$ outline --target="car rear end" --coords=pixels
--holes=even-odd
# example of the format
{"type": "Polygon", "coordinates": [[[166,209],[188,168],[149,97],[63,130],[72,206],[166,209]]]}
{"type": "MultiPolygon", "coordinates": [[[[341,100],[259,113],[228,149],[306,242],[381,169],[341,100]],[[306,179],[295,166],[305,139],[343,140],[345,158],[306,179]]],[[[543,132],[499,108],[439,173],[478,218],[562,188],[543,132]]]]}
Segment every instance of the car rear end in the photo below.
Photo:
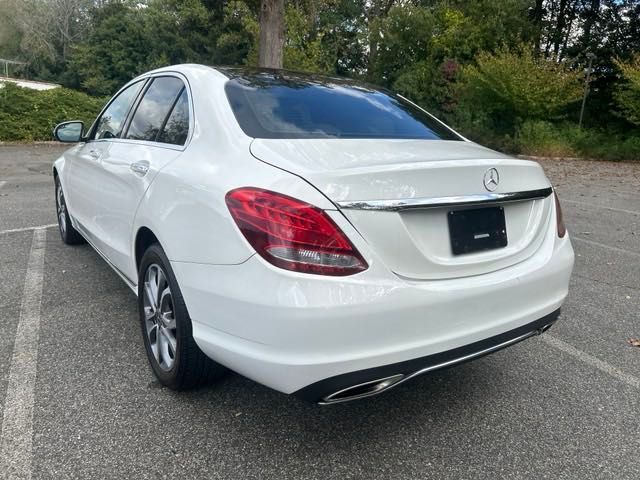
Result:
{"type": "Polygon", "coordinates": [[[244,132],[253,138],[251,154],[256,160],[290,173],[293,182],[306,181],[327,198],[329,207],[319,208],[300,199],[254,185],[239,186],[227,193],[226,203],[243,239],[258,254],[233,267],[182,265],[184,276],[199,287],[182,286],[194,319],[194,336],[203,350],[222,364],[277,390],[322,403],[336,403],[377,394],[424,373],[480,357],[541,332],[552,325],[567,294],[574,256],[557,199],[539,164],[513,159],[466,141],[435,120],[415,113],[415,108],[380,92],[313,79],[287,78],[286,83],[264,74],[239,78],[227,95],[244,132]],[[330,104],[337,92],[343,105],[355,97],[375,110],[366,115],[365,129],[378,122],[370,139],[366,130],[353,132],[334,118],[337,107],[330,104]],[[219,306],[215,321],[204,321],[206,304],[219,306]],[[280,90],[267,99],[258,97],[274,86],[280,90]],[[394,131],[394,138],[378,138],[380,132],[394,131]],[[321,98],[305,98],[318,88],[321,98]],[[430,128],[424,133],[412,121],[430,128]],[[251,110],[256,104],[267,111],[251,110]]]}

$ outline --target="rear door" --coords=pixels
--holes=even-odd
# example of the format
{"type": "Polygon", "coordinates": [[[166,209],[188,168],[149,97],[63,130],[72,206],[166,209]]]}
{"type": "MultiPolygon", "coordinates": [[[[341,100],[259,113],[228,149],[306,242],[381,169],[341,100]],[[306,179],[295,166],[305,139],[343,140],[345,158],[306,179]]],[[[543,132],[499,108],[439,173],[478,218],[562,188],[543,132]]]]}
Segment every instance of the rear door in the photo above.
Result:
{"type": "Polygon", "coordinates": [[[95,244],[117,269],[135,283],[136,274],[132,254],[132,225],[137,208],[143,196],[156,175],[164,166],[183,152],[189,134],[190,114],[190,100],[186,82],[179,76],[163,75],[150,79],[132,113],[122,138],[112,141],[109,150],[101,157],[101,167],[98,180],[99,189],[95,191],[97,205],[95,244]]]}

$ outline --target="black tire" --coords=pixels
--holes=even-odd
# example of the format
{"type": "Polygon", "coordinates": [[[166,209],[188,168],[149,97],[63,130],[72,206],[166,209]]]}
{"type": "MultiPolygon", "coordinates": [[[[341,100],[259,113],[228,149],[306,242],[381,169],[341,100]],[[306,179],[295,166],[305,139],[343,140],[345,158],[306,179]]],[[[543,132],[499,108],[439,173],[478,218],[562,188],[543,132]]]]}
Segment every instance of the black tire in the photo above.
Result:
{"type": "Polygon", "coordinates": [[[169,261],[160,245],[154,243],[145,252],[140,263],[138,275],[138,306],[141,329],[148,360],[153,371],[160,383],[173,390],[186,390],[210,383],[221,376],[226,372],[226,368],[210,359],[200,350],[192,336],[192,324],[183,298],[169,261]],[[157,284],[152,280],[158,276],[158,266],[161,270],[169,290],[168,299],[162,300],[161,294],[166,288],[158,287],[155,291],[151,287],[157,284]],[[151,310],[147,310],[151,298],[158,298],[155,318],[149,319],[151,310]],[[166,339],[171,337],[171,341],[165,340],[166,352],[160,345],[160,339],[166,339]],[[171,347],[173,339],[176,343],[173,354],[171,347]],[[166,316],[172,317],[165,325],[166,316]],[[167,309],[163,317],[162,309],[167,309]],[[154,341],[155,350],[151,349],[154,341]],[[150,288],[148,295],[146,288],[150,288]],[[175,324],[175,328],[168,327],[175,324]],[[155,342],[153,333],[155,328],[155,342]],[[168,354],[168,359],[163,357],[168,354]]]}
{"type": "Polygon", "coordinates": [[[66,203],[62,186],[57,175],[55,177],[55,191],[56,213],[60,235],[64,243],[68,245],[77,245],[86,243],[86,241],[78,231],[73,227],[66,203]]]}

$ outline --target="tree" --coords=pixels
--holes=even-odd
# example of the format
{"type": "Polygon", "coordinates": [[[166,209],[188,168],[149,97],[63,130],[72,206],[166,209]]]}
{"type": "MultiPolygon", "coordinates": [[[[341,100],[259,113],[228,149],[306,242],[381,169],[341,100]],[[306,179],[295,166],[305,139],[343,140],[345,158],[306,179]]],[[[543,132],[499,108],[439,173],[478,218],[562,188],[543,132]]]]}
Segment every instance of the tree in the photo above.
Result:
{"type": "Polygon", "coordinates": [[[285,13],[284,0],[262,0],[260,14],[260,34],[259,57],[259,66],[269,68],[282,68],[283,64],[283,56],[285,36],[284,35],[284,17],[285,13]]]}
{"type": "Polygon", "coordinates": [[[628,62],[623,62],[619,60],[615,60],[616,65],[620,71],[622,76],[622,82],[616,91],[614,96],[623,117],[628,121],[636,126],[640,126],[640,54],[637,54],[633,59],[628,62]]]}
{"type": "Polygon", "coordinates": [[[70,60],[66,83],[95,94],[110,95],[132,78],[148,69],[160,65],[154,64],[154,45],[144,22],[145,11],[125,3],[111,2],[100,8],[93,11],[92,18],[93,27],[86,41],[76,46],[70,60]]]}
{"type": "Polygon", "coordinates": [[[567,106],[581,99],[580,72],[570,69],[564,64],[550,60],[537,58],[531,49],[524,47],[519,50],[509,50],[503,49],[495,54],[483,52],[478,55],[475,64],[464,67],[461,82],[459,86],[459,96],[466,110],[478,112],[494,122],[494,128],[505,133],[512,133],[526,120],[559,120],[565,117],[567,106]]]}

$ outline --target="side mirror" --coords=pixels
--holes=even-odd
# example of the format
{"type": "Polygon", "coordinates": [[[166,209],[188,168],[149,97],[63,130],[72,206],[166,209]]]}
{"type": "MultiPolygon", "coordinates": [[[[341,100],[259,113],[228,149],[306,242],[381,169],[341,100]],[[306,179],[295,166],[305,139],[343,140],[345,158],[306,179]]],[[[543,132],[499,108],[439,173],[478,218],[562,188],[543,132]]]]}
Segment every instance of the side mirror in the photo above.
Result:
{"type": "Polygon", "coordinates": [[[54,129],[53,134],[54,138],[59,141],[65,143],[73,143],[80,142],[83,137],[84,127],[84,123],[81,121],[69,121],[58,124],[54,129]]]}

